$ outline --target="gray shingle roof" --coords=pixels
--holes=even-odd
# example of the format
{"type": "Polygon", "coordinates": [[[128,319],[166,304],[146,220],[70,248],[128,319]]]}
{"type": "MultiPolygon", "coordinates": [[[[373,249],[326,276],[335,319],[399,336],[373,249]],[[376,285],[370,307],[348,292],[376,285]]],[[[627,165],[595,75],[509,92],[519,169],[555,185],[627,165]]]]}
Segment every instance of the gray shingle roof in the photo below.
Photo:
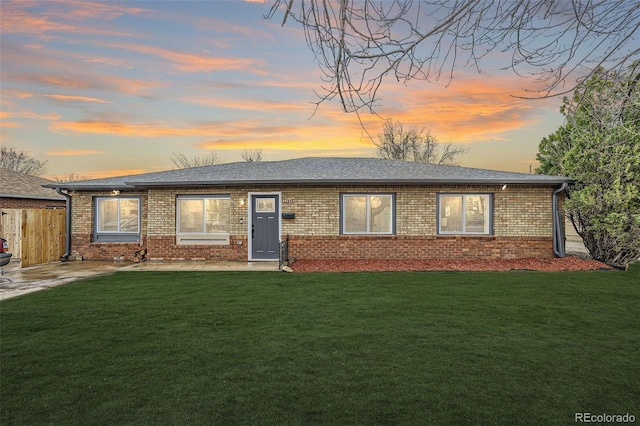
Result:
{"type": "Polygon", "coordinates": [[[65,200],[66,198],[49,187],[45,188],[42,185],[51,184],[57,185],[53,181],[10,170],[0,168],[0,197],[29,199],[52,200],[65,200]]]}
{"type": "Polygon", "coordinates": [[[308,157],[304,158],[280,161],[240,162],[175,170],[51,185],[46,187],[61,187],[65,189],[127,189],[163,186],[203,186],[261,184],[506,184],[547,184],[552,185],[571,182],[569,178],[564,177],[497,171],[463,167],[408,162],[371,158],[308,157]]]}

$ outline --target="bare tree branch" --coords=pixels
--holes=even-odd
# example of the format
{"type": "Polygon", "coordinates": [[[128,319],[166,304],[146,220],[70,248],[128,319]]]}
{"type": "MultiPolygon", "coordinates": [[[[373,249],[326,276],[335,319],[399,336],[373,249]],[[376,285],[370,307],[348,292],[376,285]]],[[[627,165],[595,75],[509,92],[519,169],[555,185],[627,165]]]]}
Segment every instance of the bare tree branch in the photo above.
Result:
{"type": "Polygon", "coordinates": [[[29,154],[25,151],[18,151],[12,147],[4,147],[0,147],[0,168],[6,169],[35,176],[41,176],[46,171],[47,167],[46,168],[47,161],[42,161],[31,158],[29,154]]]}
{"type": "Polygon", "coordinates": [[[249,162],[258,162],[263,160],[263,153],[261,149],[256,149],[250,150],[246,149],[242,152],[241,156],[244,161],[249,162]]]}
{"type": "Polygon", "coordinates": [[[462,148],[455,145],[451,142],[447,142],[443,147],[443,151],[438,162],[440,164],[450,164],[452,165],[457,164],[456,161],[457,157],[466,153],[469,151],[469,148],[462,148]]]}
{"type": "Polygon", "coordinates": [[[471,66],[481,71],[480,62],[491,53],[511,53],[510,65],[504,67],[524,77],[533,77],[543,85],[529,97],[543,97],[569,93],[589,78],[599,66],[621,69],[640,57],[640,44],[636,41],[640,28],[640,0],[577,0],[555,1],[505,0],[399,0],[384,2],[372,0],[274,0],[267,18],[271,18],[283,9],[283,26],[289,17],[303,26],[308,46],[315,55],[323,74],[322,92],[318,93],[320,103],[337,97],[346,112],[375,111],[380,86],[388,77],[406,83],[412,80],[452,80],[456,69],[471,66]]]}
{"type": "Polygon", "coordinates": [[[424,129],[420,131],[414,126],[405,130],[400,122],[394,122],[390,119],[384,123],[382,133],[378,137],[378,143],[374,142],[378,150],[378,156],[381,158],[405,161],[440,164],[455,165],[458,156],[463,155],[468,152],[468,148],[462,148],[457,146],[450,142],[442,146],[442,152],[440,153],[441,147],[436,137],[432,135],[428,130],[425,134],[424,129]]]}
{"type": "Polygon", "coordinates": [[[68,173],[61,176],[56,175],[54,178],[55,181],[61,183],[82,181],[91,179],[91,176],[81,175],[73,173],[68,173]]]}
{"type": "Polygon", "coordinates": [[[213,153],[206,155],[195,155],[192,157],[187,157],[184,153],[178,152],[180,153],[172,153],[171,161],[176,167],[181,168],[187,168],[214,165],[220,163],[220,159],[218,158],[217,154],[213,153]]]}

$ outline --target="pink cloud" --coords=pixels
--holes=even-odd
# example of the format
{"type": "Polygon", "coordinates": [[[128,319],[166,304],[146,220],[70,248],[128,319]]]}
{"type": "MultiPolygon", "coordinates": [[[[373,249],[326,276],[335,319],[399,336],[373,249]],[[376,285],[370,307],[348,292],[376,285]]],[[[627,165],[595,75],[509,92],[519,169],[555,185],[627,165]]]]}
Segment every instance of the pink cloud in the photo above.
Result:
{"type": "Polygon", "coordinates": [[[18,8],[16,3],[4,2],[0,5],[0,10],[3,16],[2,25],[2,33],[31,33],[40,34],[52,31],[64,31],[71,32],[75,29],[73,25],[58,23],[51,20],[44,16],[37,16],[30,14],[23,9],[18,8]]]}
{"type": "Polygon", "coordinates": [[[2,128],[20,128],[24,126],[20,123],[8,121],[2,121],[2,128]]]}
{"type": "Polygon", "coordinates": [[[70,150],[54,151],[50,151],[46,152],[47,155],[52,156],[81,156],[90,155],[105,154],[105,151],[93,150],[76,150],[68,149],[70,150]]]}
{"type": "Polygon", "coordinates": [[[60,88],[69,89],[93,89],[111,91],[115,91],[130,94],[138,94],[144,91],[164,86],[166,84],[156,81],[135,79],[106,75],[100,75],[96,74],[88,75],[71,75],[67,74],[63,76],[54,74],[28,73],[11,73],[3,76],[6,81],[15,81],[25,83],[33,83],[60,88]]]}
{"type": "Polygon", "coordinates": [[[523,81],[514,77],[488,79],[481,76],[462,76],[447,87],[423,82],[413,82],[408,86],[385,86],[381,92],[384,96],[383,101],[386,105],[378,109],[381,117],[398,121],[405,125],[413,125],[421,129],[429,130],[442,141],[450,139],[455,143],[465,143],[503,139],[505,133],[524,128],[535,124],[539,121],[538,110],[533,108],[532,101],[520,99],[510,95],[519,90],[523,81]]]}
{"type": "Polygon", "coordinates": [[[112,102],[101,99],[92,97],[80,96],[71,95],[49,94],[44,94],[42,96],[61,101],[76,101],[85,102],[106,103],[110,103],[112,102]]]}
{"type": "Polygon", "coordinates": [[[313,111],[313,106],[298,100],[286,101],[278,101],[270,99],[242,99],[235,97],[226,97],[218,96],[214,98],[203,96],[192,96],[190,97],[184,97],[182,100],[187,103],[210,107],[217,108],[223,105],[225,109],[234,109],[248,111],[277,111],[281,113],[292,113],[299,112],[307,115],[313,111]]]}
{"type": "Polygon", "coordinates": [[[96,2],[83,0],[81,1],[65,1],[71,8],[62,15],[66,18],[74,20],[82,20],[90,18],[112,20],[125,15],[139,15],[148,13],[147,9],[137,7],[133,7],[113,2],[96,2]]]}
{"type": "Polygon", "coordinates": [[[30,119],[37,120],[56,120],[60,119],[60,115],[54,113],[46,114],[42,114],[31,111],[19,111],[9,112],[5,111],[0,113],[0,119],[9,118],[9,117],[18,118],[30,119]]]}
{"type": "Polygon", "coordinates": [[[261,62],[254,59],[234,58],[214,56],[207,54],[186,53],[181,51],[172,50],[148,45],[129,43],[109,43],[104,45],[111,48],[118,48],[132,51],[159,58],[172,63],[177,70],[187,72],[204,72],[216,70],[245,69],[243,70],[255,71],[255,67],[261,62]]]}
{"type": "Polygon", "coordinates": [[[112,3],[105,3],[78,1],[50,1],[46,4],[56,5],[48,9],[46,15],[33,13],[30,11],[32,2],[2,2],[0,6],[3,17],[2,33],[25,33],[42,35],[46,33],[63,33],[124,36],[131,37],[133,33],[103,29],[97,26],[84,23],[79,25],[73,22],[90,19],[111,20],[124,15],[138,15],[146,11],[144,9],[129,7],[112,3]]]}
{"type": "Polygon", "coordinates": [[[13,90],[8,90],[4,92],[6,95],[13,96],[20,99],[24,99],[32,97],[36,95],[32,92],[21,91],[13,90]]]}

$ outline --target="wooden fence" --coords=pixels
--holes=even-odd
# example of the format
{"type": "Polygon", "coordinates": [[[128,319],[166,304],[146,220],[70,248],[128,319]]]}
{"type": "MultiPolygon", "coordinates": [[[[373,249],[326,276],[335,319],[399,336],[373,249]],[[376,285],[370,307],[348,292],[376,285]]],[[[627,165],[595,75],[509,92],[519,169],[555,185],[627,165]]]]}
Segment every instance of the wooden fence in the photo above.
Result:
{"type": "Polygon", "coordinates": [[[2,209],[2,216],[0,233],[9,243],[9,248],[15,258],[20,258],[22,267],[58,261],[65,250],[65,209],[2,209]]]}
{"type": "Polygon", "coordinates": [[[9,250],[12,254],[14,259],[19,258],[21,253],[20,249],[22,213],[22,209],[5,209],[3,208],[1,212],[0,229],[0,237],[1,237],[7,240],[9,246],[9,250]]]}

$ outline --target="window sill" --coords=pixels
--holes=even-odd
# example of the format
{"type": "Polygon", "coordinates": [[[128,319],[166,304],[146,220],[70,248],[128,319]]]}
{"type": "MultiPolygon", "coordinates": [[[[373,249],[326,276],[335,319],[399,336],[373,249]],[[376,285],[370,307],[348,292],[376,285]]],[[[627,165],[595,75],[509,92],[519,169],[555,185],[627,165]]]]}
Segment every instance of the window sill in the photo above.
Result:
{"type": "Polygon", "coordinates": [[[125,243],[129,244],[134,243],[140,243],[141,239],[140,234],[94,234],[92,244],[113,243],[125,243]]]}
{"type": "Polygon", "coordinates": [[[435,236],[439,239],[495,239],[495,235],[487,234],[439,234],[435,236]]]}
{"type": "Polygon", "coordinates": [[[218,234],[216,235],[176,235],[176,245],[179,246],[220,245],[230,245],[230,234],[218,234]]]}
{"type": "Polygon", "coordinates": [[[351,238],[349,237],[358,238],[391,238],[399,236],[396,234],[341,234],[338,236],[343,237],[344,237],[351,238]]]}
{"type": "Polygon", "coordinates": [[[139,240],[123,241],[122,240],[118,241],[106,241],[102,240],[104,241],[93,241],[90,243],[92,246],[101,245],[130,245],[134,244],[136,245],[140,245],[141,243],[139,240]]]}

